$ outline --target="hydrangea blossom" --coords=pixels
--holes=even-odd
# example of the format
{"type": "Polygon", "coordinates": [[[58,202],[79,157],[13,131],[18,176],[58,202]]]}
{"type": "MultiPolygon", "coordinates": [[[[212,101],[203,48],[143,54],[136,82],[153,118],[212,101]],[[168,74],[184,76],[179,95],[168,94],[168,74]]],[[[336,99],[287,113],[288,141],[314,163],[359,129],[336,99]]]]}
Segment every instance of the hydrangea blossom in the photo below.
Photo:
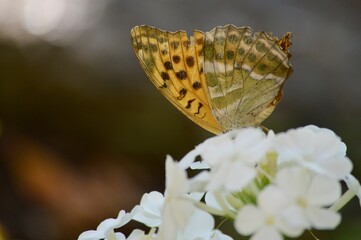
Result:
{"type": "Polygon", "coordinates": [[[214,216],[218,216],[223,221],[232,221],[236,230],[240,235],[249,236],[251,240],[281,240],[285,237],[296,238],[306,230],[315,229],[334,229],[341,221],[340,209],[355,196],[361,197],[361,189],[359,181],[351,175],[352,163],[346,155],[346,146],[335,133],[330,130],[311,125],[276,134],[270,130],[267,135],[260,128],[247,128],[235,130],[213,137],[198,145],[178,162],[167,156],[166,161],[166,181],[164,194],[157,192],[144,193],[140,203],[130,214],[121,211],[117,219],[107,219],[98,226],[97,230],[84,232],[79,236],[79,240],[100,239],[117,240],[231,240],[231,237],[221,232],[218,228],[222,224],[216,222],[214,216]],[[148,232],[136,229],[126,238],[124,234],[114,231],[132,219],[142,223],[150,228],[148,232]],[[340,181],[345,181],[349,189],[342,195],[340,181]],[[188,171],[194,171],[192,177],[188,177],[188,171]]]}

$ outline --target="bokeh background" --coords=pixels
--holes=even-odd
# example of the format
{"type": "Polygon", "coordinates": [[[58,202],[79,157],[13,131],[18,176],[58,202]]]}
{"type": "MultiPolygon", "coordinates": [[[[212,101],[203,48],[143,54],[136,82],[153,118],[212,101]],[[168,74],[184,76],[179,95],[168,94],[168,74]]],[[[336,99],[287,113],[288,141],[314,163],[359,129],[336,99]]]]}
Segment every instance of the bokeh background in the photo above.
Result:
{"type": "MultiPolygon", "coordinates": [[[[288,31],[293,31],[292,64],[295,70],[285,85],[283,99],[275,111],[264,125],[277,132],[304,125],[313,124],[333,129],[348,146],[348,156],[354,161],[354,174],[361,179],[361,30],[361,4],[360,0],[306,1],[274,0],[270,1],[212,0],[207,1],[193,0],[172,1],[166,0],[0,0],[0,232],[6,239],[33,240],[53,240],[76,239],[80,232],[95,228],[102,219],[116,216],[120,209],[130,210],[139,201],[142,194],[153,190],[164,191],[164,161],[167,153],[179,159],[196,145],[211,135],[183,116],[153,87],[141,68],[133,52],[130,40],[130,29],[136,25],[145,24],[172,31],[182,29],[190,33],[194,29],[207,31],[216,26],[232,23],[238,26],[248,25],[257,31],[263,30],[281,36],[288,31]]],[[[342,212],[344,221],[335,231],[315,232],[320,239],[360,239],[361,212],[358,200],[354,199],[342,212]]],[[[314,239],[307,231],[302,239],[314,239]]]]}

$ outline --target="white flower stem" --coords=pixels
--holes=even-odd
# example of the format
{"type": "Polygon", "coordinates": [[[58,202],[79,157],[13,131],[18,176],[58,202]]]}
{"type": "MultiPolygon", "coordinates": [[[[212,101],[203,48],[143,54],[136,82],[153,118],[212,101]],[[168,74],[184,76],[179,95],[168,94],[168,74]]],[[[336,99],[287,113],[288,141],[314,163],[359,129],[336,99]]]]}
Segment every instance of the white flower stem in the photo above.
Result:
{"type": "Polygon", "coordinates": [[[215,191],[214,193],[215,199],[216,197],[217,202],[221,207],[223,210],[227,211],[228,208],[221,193],[219,191],[215,191]]]}
{"type": "Polygon", "coordinates": [[[200,202],[194,201],[195,206],[200,209],[205,211],[213,215],[222,216],[226,215],[225,214],[225,212],[211,207],[202,202],[200,202]]]}
{"type": "Polygon", "coordinates": [[[114,231],[115,230],[108,232],[106,238],[106,239],[111,240],[117,240],[117,238],[114,231]]]}
{"type": "Polygon", "coordinates": [[[354,190],[349,189],[343,194],[341,198],[337,199],[339,200],[333,204],[330,208],[332,210],[336,211],[336,212],[343,208],[356,194],[354,190]]]}
{"type": "Polygon", "coordinates": [[[235,216],[235,215],[229,208],[225,201],[225,200],[220,191],[216,191],[214,194],[216,199],[218,203],[222,208],[226,214],[228,216],[232,218],[236,217],[235,216]]]}
{"type": "Polygon", "coordinates": [[[147,235],[149,236],[153,236],[155,233],[157,229],[158,228],[152,227],[147,235]]]}
{"type": "Polygon", "coordinates": [[[232,194],[228,194],[226,197],[226,198],[228,202],[233,208],[238,209],[239,209],[244,205],[241,200],[237,198],[232,194]]]}
{"type": "Polygon", "coordinates": [[[266,161],[259,165],[257,167],[258,172],[265,176],[272,184],[275,181],[274,176],[276,175],[277,171],[277,154],[275,153],[269,153],[268,152],[266,161]]]}

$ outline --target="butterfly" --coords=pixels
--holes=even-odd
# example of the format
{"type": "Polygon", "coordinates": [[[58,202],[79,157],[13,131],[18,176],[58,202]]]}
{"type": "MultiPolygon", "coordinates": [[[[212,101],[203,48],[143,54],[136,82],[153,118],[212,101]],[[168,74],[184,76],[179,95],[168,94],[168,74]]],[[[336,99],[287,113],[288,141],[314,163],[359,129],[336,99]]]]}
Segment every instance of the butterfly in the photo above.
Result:
{"type": "Polygon", "coordinates": [[[237,27],[230,25],[215,28],[208,32],[195,31],[189,39],[185,31],[170,32],[144,25],[134,27],[131,31],[132,44],[136,55],[143,69],[153,83],[170,102],[190,119],[205,129],[213,133],[218,134],[237,128],[260,125],[272,112],[282,97],[282,88],[285,81],[292,71],[289,61],[290,56],[289,52],[291,33],[287,33],[280,39],[263,32],[253,33],[250,27],[237,27]]]}

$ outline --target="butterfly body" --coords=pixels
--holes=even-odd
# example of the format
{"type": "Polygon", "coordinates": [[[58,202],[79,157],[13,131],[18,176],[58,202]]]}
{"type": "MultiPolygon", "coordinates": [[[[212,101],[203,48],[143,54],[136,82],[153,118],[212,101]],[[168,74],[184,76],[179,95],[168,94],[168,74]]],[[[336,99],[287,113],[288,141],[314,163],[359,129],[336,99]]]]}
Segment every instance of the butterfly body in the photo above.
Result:
{"type": "Polygon", "coordinates": [[[263,32],[252,34],[252,30],[248,27],[242,27],[238,28],[232,25],[217,27],[210,31],[205,33],[195,30],[193,36],[188,38],[185,31],[169,32],[146,26],[138,26],[132,29],[131,34],[134,50],[143,68],[153,83],[171,103],[193,121],[207,130],[217,134],[237,128],[249,126],[256,126],[269,116],[282,97],[282,85],[292,70],[288,60],[290,56],[288,52],[290,34],[286,34],[281,40],[270,36],[263,32]]]}

